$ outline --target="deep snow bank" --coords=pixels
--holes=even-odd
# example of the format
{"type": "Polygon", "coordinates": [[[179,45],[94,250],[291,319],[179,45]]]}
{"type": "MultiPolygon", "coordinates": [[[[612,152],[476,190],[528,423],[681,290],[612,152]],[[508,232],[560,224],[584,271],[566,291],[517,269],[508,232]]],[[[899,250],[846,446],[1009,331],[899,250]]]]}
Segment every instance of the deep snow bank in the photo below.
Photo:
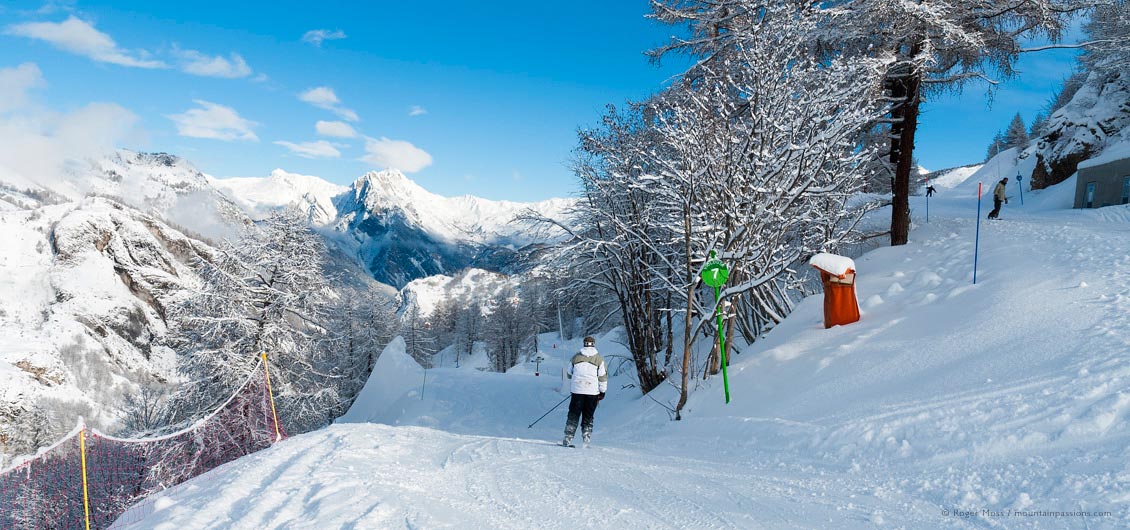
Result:
{"type": "Polygon", "coordinates": [[[423,380],[424,369],[406,353],[406,345],[404,339],[398,336],[385,347],[374,366],[372,374],[348,412],[339,419],[338,423],[380,422],[383,417],[392,413],[390,409],[397,400],[406,397],[417,396],[423,380]]]}

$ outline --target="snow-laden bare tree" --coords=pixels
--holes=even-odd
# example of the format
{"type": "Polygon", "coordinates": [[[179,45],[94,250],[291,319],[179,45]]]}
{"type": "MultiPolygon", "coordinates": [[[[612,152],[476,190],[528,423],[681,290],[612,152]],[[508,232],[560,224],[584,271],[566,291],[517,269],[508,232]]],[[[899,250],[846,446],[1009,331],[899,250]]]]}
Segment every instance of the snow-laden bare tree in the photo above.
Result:
{"type": "Polygon", "coordinates": [[[654,154],[660,147],[641,105],[630,105],[625,112],[610,106],[599,128],[582,131],[574,169],[581,182],[583,197],[568,213],[569,222],[547,218],[533,211],[524,213],[527,220],[564,233],[563,239],[553,250],[551,259],[557,276],[571,279],[569,284],[555,291],[555,298],[564,298],[564,307],[576,307],[579,300],[587,299],[584,308],[586,327],[598,329],[617,316],[624,327],[629,349],[632,353],[642,392],[649,392],[664,380],[665,373],[656,353],[666,347],[663,320],[667,300],[653,282],[651,266],[662,261],[658,255],[663,249],[653,237],[660,220],[650,208],[652,198],[650,191],[630,183],[649,169],[654,154]]]}
{"type": "MultiPolygon", "coordinates": [[[[1014,75],[1013,65],[1024,48],[1024,39],[1038,37],[1058,41],[1063,35],[1072,13],[1104,2],[1100,0],[924,0],[909,2],[898,0],[840,0],[818,4],[799,0],[791,2],[794,9],[820,19],[809,34],[798,36],[811,52],[825,58],[895,56],[885,71],[886,98],[891,102],[889,121],[891,125],[890,162],[895,165],[892,202],[891,244],[906,244],[910,225],[909,204],[910,181],[914,160],[913,156],[920,106],[927,95],[938,91],[960,89],[966,82],[981,79],[993,83],[1014,75]]],[[[653,0],[653,17],[670,24],[690,26],[690,34],[653,51],[656,59],[675,50],[700,58],[709,58],[749,33],[764,31],[762,13],[775,6],[762,0],[653,0]]]]}
{"type": "Polygon", "coordinates": [[[431,368],[434,363],[433,356],[439,349],[434,331],[430,322],[423,318],[417,305],[413,304],[403,316],[399,334],[404,338],[406,346],[406,352],[418,363],[425,368],[431,368]]]}
{"type": "Polygon", "coordinates": [[[703,296],[698,274],[711,250],[730,265],[731,277],[720,299],[732,301],[748,339],[760,321],[779,322],[791,309],[792,301],[785,291],[792,265],[816,251],[834,250],[851,238],[862,210],[849,207],[849,201],[869,179],[867,161],[871,155],[856,143],[881,112],[874,99],[888,61],[877,59],[819,61],[811,55],[804,40],[819,21],[807,9],[775,4],[759,11],[756,29],[730,39],[685,74],[681,86],[664,94],[653,111],[663,152],[675,156],[658,158],[653,176],[640,179],[656,196],[651,208],[665,213],[667,233],[664,245],[678,250],[671,263],[662,265],[655,271],[678,270],[680,274],[667,276],[667,288],[684,312],[682,394],[677,410],[685,403],[694,341],[718,309],[712,296],[703,296]]]}
{"type": "Polygon", "coordinates": [[[335,366],[335,373],[344,377],[348,382],[341,385],[344,397],[353,396],[360,391],[371,372],[378,356],[399,330],[394,306],[395,298],[384,296],[373,290],[365,289],[346,289],[339,294],[338,298],[328,304],[328,329],[319,346],[328,350],[329,354],[341,360],[335,366]]]}
{"type": "Polygon", "coordinates": [[[482,339],[485,323],[480,302],[473,294],[459,297],[454,304],[456,308],[455,313],[455,330],[454,334],[455,366],[460,366],[463,357],[470,357],[474,351],[474,344],[482,339]]]}
{"type": "Polygon", "coordinates": [[[326,251],[323,240],[313,232],[300,212],[282,211],[274,214],[235,243],[225,243],[213,261],[201,264],[203,285],[183,302],[171,309],[172,345],[179,351],[186,382],[171,400],[175,420],[192,419],[212,410],[246,379],[261,353],[266,353],[280,415],[290,431],[300,432],[332,420],[341,403],[340,388],[348,383],[347,376],[339,371],[340,360],[319,342],[326,335],[324,305],[330,289],[322,269],[326,251]]]}
{"type": "Polygon", "coordinates": [[[493,301],[490,314],[487,318],[485,339],[493,371],[504,372],[518,363],[521,356],[526,339],[532,335],[534,326],[526,304],[516,291],[508,287],[501,291],[493,301]]]}
{"type": "Polygon", "coordinates": [[[578,170],[585,192],[569,223],[557,225],[570,235],[558,249],[580,283],[601,286],[614,294],[645,393],[672,367],[658,359],[660,350],[679,340],[683,394],[677,409],[685,403],[696,343],[709,329],[718,302],[702,286],[698,276],[711,250],[727,262],[733,272],[721,299],[732,303],[735,326],[751,341],[766,326],[781,321],[794,304],[787,291],[793,266],[813,252],[832,250],[852,240],[856,223],[866,208],[850,202],[872,175],[867,161],[874,155],[858,141],[882,114],[877,95],[889,61],[880,58],[818,60],[805,41],[821,19],[803,5],[765,5],[743,34],[721,41],[668,90],[623,112],[609,111],[600,130],[583,132],[578,170]],[[674,312],[682,326],[676,340],[668,318],[674,312]]]}
{"type": "Polygon", "coordinates": [[[1083,65],[1088,70],[1096,70],[1111,74],[1130,75],[1130,3],[1125,0],[1112,0],[1095,8],[1091,18],[1084,28],[1091,44],[1082,58],[1083,65]]]}

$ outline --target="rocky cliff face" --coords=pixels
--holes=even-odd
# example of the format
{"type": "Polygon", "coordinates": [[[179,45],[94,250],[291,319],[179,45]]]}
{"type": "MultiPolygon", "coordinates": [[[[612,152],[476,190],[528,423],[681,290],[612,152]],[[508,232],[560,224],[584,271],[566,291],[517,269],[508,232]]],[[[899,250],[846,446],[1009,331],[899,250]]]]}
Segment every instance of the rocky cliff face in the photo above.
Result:
{"type": "Polygon", "coordinates": [[[1046,133],[1025,150],[1021,157],[1034,156],[1036,161],[1031,177],[1032,189],[1041,189],[1064,181],[1077,171],[1079,163],[1097,155],[1107,148],[1125,140],[1130,133],[1130,78],[1125,73],[1101,71],[1091,72],[1069,103],[1054,113],[1049,119],[1045,129],[1046,133]]]}
{"type": "Polygon", "coordinates": [[[175,353],[157,344],[166,330],[166,307],[198,283],[197,266],[215,253],[208,244],[173,227],[160,218],[110,198],[94,197],[46,205],[33,195],[21,195],[21,207],[0,212],[0,229],[7,249],[0,262],[0,328],[5,329],[0,344],[0,456],[28,452],[70,429],[80,416],[92,425],[110,429],[119,420],[124,395],[136,393],[141,385],[165,385],[176,381],[175,353]]]}

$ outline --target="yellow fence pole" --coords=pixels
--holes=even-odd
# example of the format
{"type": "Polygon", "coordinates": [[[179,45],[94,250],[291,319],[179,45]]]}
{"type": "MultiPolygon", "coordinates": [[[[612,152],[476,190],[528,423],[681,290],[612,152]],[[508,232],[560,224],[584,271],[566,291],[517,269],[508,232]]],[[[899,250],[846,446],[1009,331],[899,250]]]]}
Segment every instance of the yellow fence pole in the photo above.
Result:
{"type": "Polygon", "coordinates": [[[276,441],[280,440],[281,436],[273,394],[269,373],[269,369],[266,354],[265,352],[261,352],[261,357],[263,361],[269,397],[276,435],[276,441]]]}
{"type": "Polygon", "coordinates": [[[90,530],[91,526],[90,521],[90,511],[88,489],[87,466],[85,443],[85,426],[80,431],[80,446],[82,475],[83,495],[85,518],[85,526],[86,530],[90,530]]]}

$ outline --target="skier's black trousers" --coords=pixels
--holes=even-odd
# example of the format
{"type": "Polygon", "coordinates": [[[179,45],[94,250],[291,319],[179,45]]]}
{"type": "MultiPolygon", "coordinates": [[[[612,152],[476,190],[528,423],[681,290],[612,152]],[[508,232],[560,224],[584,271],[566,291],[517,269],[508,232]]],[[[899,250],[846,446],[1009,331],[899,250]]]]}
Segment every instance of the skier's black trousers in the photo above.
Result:
{"type": "Polygon", "coordinates": [[[572,438],[577,430],[578,419],[581,419],[582,434],[591,434],[593,427],[593,422],[594,414],[600,398],[596,395],[588,395],[573,393],[569,407],[565,433],[567,437],[572,438]]]}
{"type": "Polygon", "coordinates": [[[1003,202],[1001,200],[994,198],[994,207],[992,211],[988,214],[988,219],[994,219],[998,218],[1003,202]]]}

